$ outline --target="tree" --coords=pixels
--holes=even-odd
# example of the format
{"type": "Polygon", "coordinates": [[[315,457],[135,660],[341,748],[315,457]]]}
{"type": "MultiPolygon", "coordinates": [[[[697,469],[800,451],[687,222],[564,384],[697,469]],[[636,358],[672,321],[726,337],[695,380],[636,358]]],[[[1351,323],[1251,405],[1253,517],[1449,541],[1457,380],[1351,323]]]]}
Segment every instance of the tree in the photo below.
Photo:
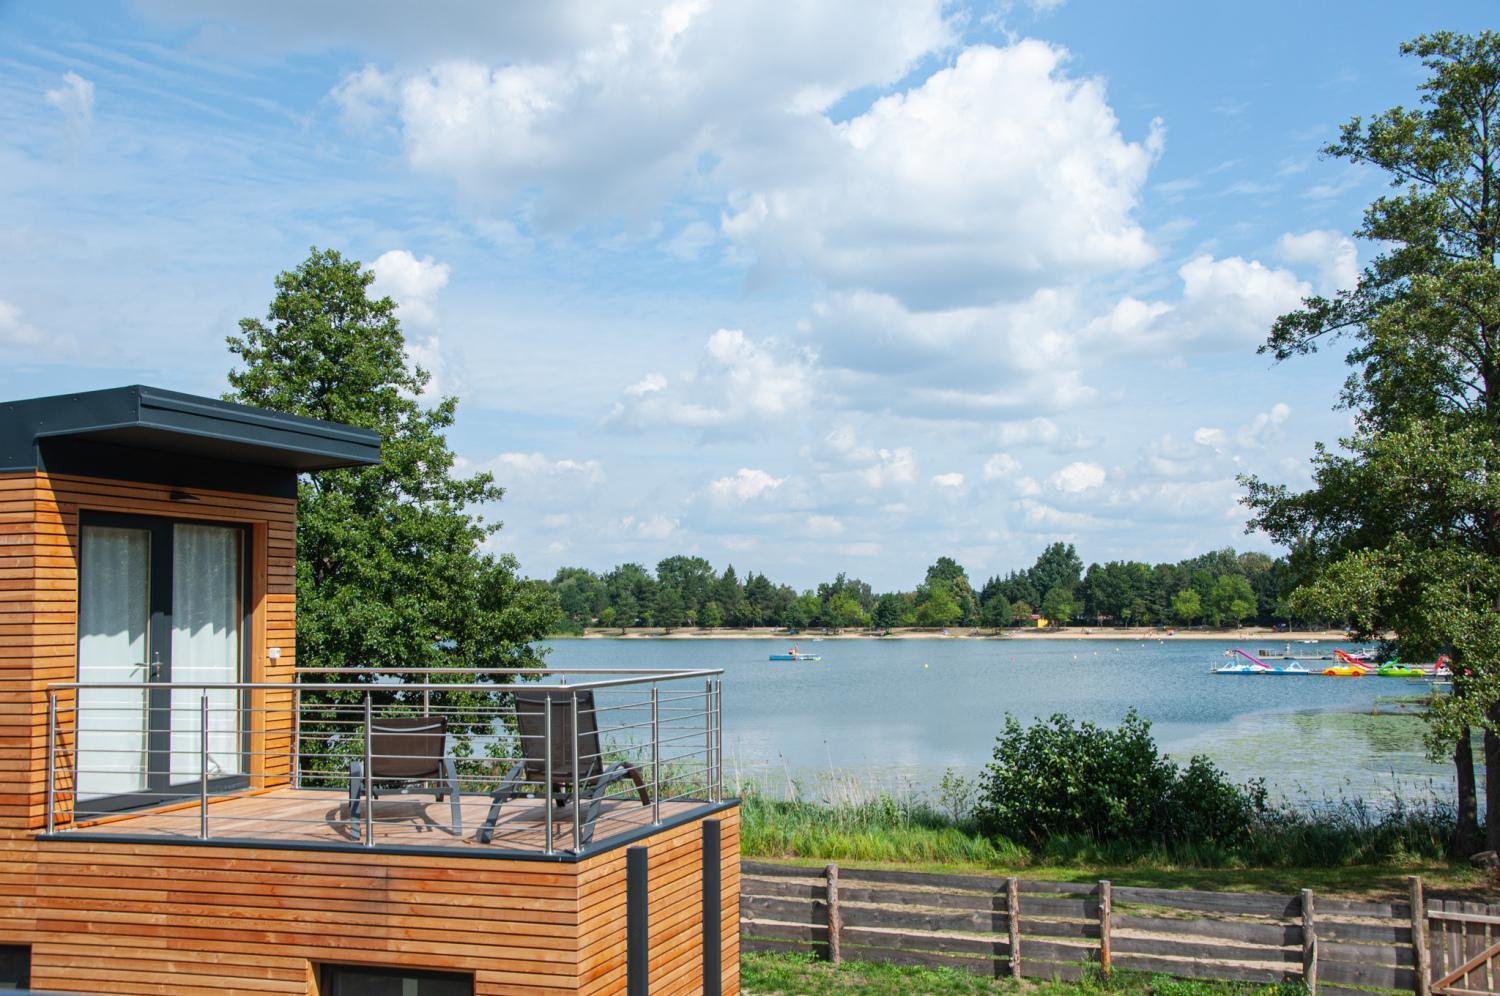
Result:
{"type": "MultiPolygon", "coordinates": [[[[1394,191],[1369,205],[1357,235],[1374,243],[1377,253],[1353,287],[1309,299],[1274,324],[1264,348],[1281,361],[1341,339],[1350,341],[1351,370],[1340,403],[1354,413],[1354,433],[1334,451],[1320,445],[1314,454],[1314,486],[1303,494],[1253,478],[1245,478],[1255,526],[1292,548],[1293,608],[1347,619],[1364,635],[1396,631],[1398,651],[1409,660],[1446,650],[1454,660],[1454,693],[1434,703],[1429,751],[1452,753],[1458,778],[1458,847],[1467,852],[1477,843],[1477,806],[1470,729],[1483,728],[1487,768],[1500,771],[1500,659],[1493,641],[1500,597],[1500,503],[1492,489],[1500,465],[1500,202],[1500,36],[1493,32],[1470,36],[1439,32],[1401,46],[1403,54],[1418,56],[1428,70],[1419,105],[1348,122],[1325,154],[1387,172],[1394,191]]],[[[1488,811],[1500,813],[1500,778],[1488,780],[1488,811]]],[[[1500,820],[1490,819],[1488,845],[1500,848],[1500,820]]]]}
{"type": "Polygon", "coordinates": [[[1059,586],[1048,590],[1043,599],[1041,613],[1051,624],[1061,627],[1066,626],[1072,619],[1076,611],[1073,590],[1059,586]]]}
{"type": "Polygon", "coordinates": [[[926,572],[925,581],[927,586],[940,585],[945,586],[959,607],[959,618],[953,622],[971,625],[978,620],[979,600],[976,596],[965,569],[952,558],[944,556],[939,558],[926,572]]]}
{"type": "Polygon", "coordinates": [[[535,642],[553,629],[560,616],[557,599],[544,584],[520,579],[514,556],[485,554],[480,546],[501,528],[468,511],[503,496],[490,475],[456,476],[445,433],[453,424],[458,399],[447,396],[428,409],[419,403],[430,375],[409,362],[393,300],[367,296],[373,275],[334,250],[312,250],[305,262],[275,278],[276,292],[265,319],[244,318],[227,345],[241,365],[229,373],[230,401],[377,430],[381,436],[382,462],[376,466],[323,471],[300,478],[297,541],[298,665],[302,667],[512,667],[541,665],[543,652],[535,642]]]}
{"type": "Polygon", "coordinates": [[[1171,617],[1181,625],[1190,625],[1203,615],[1202,601],[1197,591],[1192,589],[1183,589],[1173,598],[1170,605],[1171,617]]]}
{"type": "Polygon", "coordinates": [[[824,608],[824,614],[830,625],[837,628],[865,627],[869,622],[869,616],[854,596],[848,592],[842,592],[829,599],[824,608]]]}
{"type": "Polygon", "coordinates": [[[699,621],[702,626],[708,628],[718,628],[724,625],[724,614],[717,601],[709,601],[704,607],[699,621]]]}
{"type": "Polygon", "coordinates": [[[683,625],[690,610],[686,607],[684,598],[677,587],[668,585],[660,585],[657,591],[657,597],[653,605],[652,618],[654,623],[669,631],[675,627],[683,625]]]}
{"type": "Polygon", "coordinates": [[[1028,580],[1036,592],[1046,593],[1060,587],[1071,591],[1076,590],[1082,578],[1083,563],[1072,544],[1055,542],[1045,549],[1027,573],[1028,580]]]}
{"type": "Polygon", "coordinates": [[[889,593],[879,596],[872,614],[873,625],[886,629],[910,625],[914,617],[914,605],[909,595],[898,593],[889,593]]]}
{"type": "Polygon", "coordinates": [[[987,627],[998,630],[1010,626],[1014,620],[1014,613],[1011,605],[1002,595],[996,594],[984,602],[981,612],[981,622],[987,627]]]}
{"type": "Polygon", "coordinates": [[[1215,582],[1210,594],[1209,605],[1209,614],[1215,626],[1238,626],[1242,620],[1254,613],[1256,603],[1254,593],[1247,579],[1239,575],[1223,575],[1215,582]]]}
{"type": "Polygon", "coordinates": [[[915,618],[916,625],[935,628],[955,625],[962,619],[963,610],[949,585],[940,581],[924,585],[918,591],[915,618]]]}

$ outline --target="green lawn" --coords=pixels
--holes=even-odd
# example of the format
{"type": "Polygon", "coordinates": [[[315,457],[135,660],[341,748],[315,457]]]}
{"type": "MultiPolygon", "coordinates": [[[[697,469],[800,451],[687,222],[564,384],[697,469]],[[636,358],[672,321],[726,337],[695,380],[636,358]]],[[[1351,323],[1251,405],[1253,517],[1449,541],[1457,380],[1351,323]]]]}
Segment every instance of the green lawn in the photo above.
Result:
{"type": "Polygon", "coordinates": [[[991,994],[1035,994],[1039,996],[1092,996],[1096,994],[1119,994],[1123,996],[1291,996],[1305,992],[1301,984],[1281,986],[1196,982],[1122,972],[1107,982],[1101,979],[1078,984],[1050,983],[988,979],[962,971],[905,967],[853,962],[836,967],[801,955],[754,953],[741,956],[741,990],[749,996],[823,996],[827,994],[859,993],[871,996],[985,996],[991,994]]]}

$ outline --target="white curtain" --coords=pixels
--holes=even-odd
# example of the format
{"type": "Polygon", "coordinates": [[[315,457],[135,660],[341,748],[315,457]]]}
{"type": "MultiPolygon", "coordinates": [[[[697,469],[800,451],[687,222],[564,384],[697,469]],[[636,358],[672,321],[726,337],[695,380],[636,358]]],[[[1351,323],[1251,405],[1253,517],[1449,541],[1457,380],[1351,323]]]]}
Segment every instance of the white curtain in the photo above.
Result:
{"type": "MultiPolygon", "coordinates": [[[[173,546],[172,681],[192,683],[232,683],[240,681],[242,600],[241,530],[215,526],[175,525],[173,546]]],[[[200,738],[202,689],[175,689],[172,694],[171,739],[171,779],[173,783],[196,781],[201,775],[200,738]]],[[[208,778],[242,772],[240,733],[240,694],[234,690],[209,690],[208,778]]]]}
{"type": "MultiPolygon", "coordinates": [[[[79,603],[78,678],[79,682],[138,683],[146,679],[149,613],[150,533],[145,530],[89,526],[82,530],[79,603]]],[[[79,693],[77,708],[77,788],[80,801],[144,789],[146,773],[146,702],[144,689],[86,689],[79,693]]]]}

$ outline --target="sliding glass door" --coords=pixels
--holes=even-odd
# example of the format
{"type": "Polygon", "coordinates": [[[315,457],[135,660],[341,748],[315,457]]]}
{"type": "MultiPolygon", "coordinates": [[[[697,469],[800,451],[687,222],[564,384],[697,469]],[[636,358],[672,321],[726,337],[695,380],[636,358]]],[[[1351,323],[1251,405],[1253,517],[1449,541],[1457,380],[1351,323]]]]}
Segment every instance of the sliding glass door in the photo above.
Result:
{"type": "Polygon", "coordinates": [[[80,692],[77,717],[77,770],[80,813],[126,808],[196,793],[204,776],[217,788],[231,785],[245,775],[243,695],[235,689],[191,687],[243,682],[248,630],[247,530],[240,526],[101,514],[83,518],[80,555],[78,681],[108,684],[80,692]],[[208,697],[207,772],[203,771],[202,699],[208,697]],[[165,688],[164,683],[187,683],[189,687],[165,688]]]}

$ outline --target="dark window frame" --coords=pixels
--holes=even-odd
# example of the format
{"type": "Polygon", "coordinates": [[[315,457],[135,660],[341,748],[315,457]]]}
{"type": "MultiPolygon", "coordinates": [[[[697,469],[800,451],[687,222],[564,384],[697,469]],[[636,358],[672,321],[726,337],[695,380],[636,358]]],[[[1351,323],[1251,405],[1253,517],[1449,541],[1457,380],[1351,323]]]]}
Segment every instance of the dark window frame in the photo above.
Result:
{"type": "MultiPolygon", "coordinates": [[[[79,512],[79,545],[78,562],[81,572],[87,527],[106,527],[144,530],[150,534],[147,667],[154,667],[157,657],[162,657],[162,673],[151,681],[171,681],[172,559],[175,526],[182,525],[212,526],[235,529],[240,533],[241,655],[237,682],[247,682],[252,665],[254,592],[253,547],[255,532],[252,524],[240,521],[160,516],[146,514],[84,510],[79,512]]],[[[154,689],[148,693],[148,711],[152,716],[147,729],[147,790],[89,800],[90,812],[119,812],[174,803],[201,790],[200,781],[171,784],[169,769],[161,769],[160,759],[170,757],[171,690],[154,689]]],[[[240,694],[241,760],[251,757],[250,726],[250,695],[240,694]]],[[[248,772],[209,779],[209,791],[232,791],[250,786],[248,772]]],[[[75,614],[81,618],[82,580],[80,576],[75,614]]],[[[74,681],[80,680],[76,644],[74,681]]]]}
{"type": "Polygon", "coordinates": [[[446,989],[431,996],[459,996],[463,993],[472,996],[476,979],[472,972],[452,971],[413,967],[398,967],[326,962],[317,965],[318,996],[365,996],[369,989],[361,987],[372,977],[398,982],[413,979],[418,980],[419,996],[430,996],[423,991],[422,982],[447,983],[460,988],[456,992],[446,989]],[[342,973],[358,973],[363,979],[341,978],[342,973]]]}
{"type": "Polygon", "coordinates": [[[7,970],[0,973],[0,991],[28,991],[30,987],[31,963],[31,945],[0,944],[0,969],[7,970]],[[7,961],[7,955],[15,956],[13,963],[7,961]]]}

